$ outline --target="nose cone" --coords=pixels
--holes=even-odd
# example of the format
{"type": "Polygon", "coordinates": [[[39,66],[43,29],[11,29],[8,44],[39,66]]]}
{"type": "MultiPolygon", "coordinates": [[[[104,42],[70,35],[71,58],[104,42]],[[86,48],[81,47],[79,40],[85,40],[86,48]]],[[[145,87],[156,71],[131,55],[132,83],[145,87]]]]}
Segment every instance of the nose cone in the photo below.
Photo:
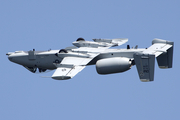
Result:
{"type": "Polygon", "coordinates": [[[8,55],[8,59],[12,62],[20,64],[19,63],[18,57],[14,52],[10,52],[5,55],[8,55]]]}
{"type": "Polygon", "coordinates": [[[11,62],[15,62],[16,64],[15,59],[15,58],[11,56],[8,56],[8,58],[11,62]]]}
{"type": "Polygon", "coordinates": [[[16,51],[14,52],[5,54],[8,55],[8,59],[12,62],[17,63],[15,64],[25,65],[26,65],[26,64],[28,61],[27,57],[27,53],[26,53],[22,51],[16,51]]]}
{"type": "Polygon", "coordinates": [[[19,56],[9,55],[8,58],[11,62],[21,65],[24,65],[24,59],[23,61],[22,57],[19,56]]]}
{"type": "Polygon", "coordinates": [[[11,56],[12,52],[9,52],[5,54],[7,55],[9,60],[12,61],[12,57],[11,56]]]}

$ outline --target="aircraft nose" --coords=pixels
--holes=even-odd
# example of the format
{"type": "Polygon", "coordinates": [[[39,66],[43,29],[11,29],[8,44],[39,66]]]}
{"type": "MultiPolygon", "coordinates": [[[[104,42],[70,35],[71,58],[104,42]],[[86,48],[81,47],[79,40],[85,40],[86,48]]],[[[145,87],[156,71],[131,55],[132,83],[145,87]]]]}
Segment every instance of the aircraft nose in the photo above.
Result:
{"type": "Polygon", "coordinates": [[[22,64],[24,62],[21,60],[22,59],[15,56],[8,56],[8,58],[11,62],[19,64],[22,64]]]}
{"type": "Polygon", "coordinates": [[[11,55],[14,53],[10,52],[6,54],[8,57],[8,58],[11,62],[15,62],[16,61],[14,57],[11,55]]]}
{"type": "Polygon", "coordinates": [[[12,56],[8,56],[8,58],[11,62],[15,62],[12,56]]]}

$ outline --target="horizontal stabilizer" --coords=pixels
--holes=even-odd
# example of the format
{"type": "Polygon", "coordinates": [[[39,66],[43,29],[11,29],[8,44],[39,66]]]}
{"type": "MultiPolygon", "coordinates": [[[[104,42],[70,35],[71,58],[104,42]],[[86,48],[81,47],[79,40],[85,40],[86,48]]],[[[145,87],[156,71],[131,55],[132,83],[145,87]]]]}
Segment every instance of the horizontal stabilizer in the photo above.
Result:
{"type": "Polygon", "coordinates": [[[151,46],[147,49],[142,52],[145,54],[154,54],[157,59],[158,65],[161,68],[172,68],[173,58],[173,52],[174,42],[169,41],[160,39],[154,39],[152,42],[152,46],[151,46]]]}
{"type": "Polygon", "coordinates": [[[139,76],[140,80],[143,82],[155,81],[154,80],[154,71],[155,59],[155,55],[151,54],[136,53],[135,55],[134,53],[134,58],[137,69],[139,76]]]}

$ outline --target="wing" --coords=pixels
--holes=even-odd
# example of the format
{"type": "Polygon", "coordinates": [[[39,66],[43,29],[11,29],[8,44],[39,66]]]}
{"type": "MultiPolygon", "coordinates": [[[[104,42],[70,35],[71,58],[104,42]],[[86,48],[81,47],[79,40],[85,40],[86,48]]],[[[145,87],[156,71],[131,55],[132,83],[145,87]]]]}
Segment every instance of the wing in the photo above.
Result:
{"type": "Polygon", "coordinates": [[[57,68],[53,75],[52,76],[53,79],[62,80],[70,79],[72,78],[78,73],[86,67],[87,63],[89,63],[92,59],[93,58],[88,58],[72,57],[65,57],[60,64],[58,64],[54,63],[57,68]]]}
{"type": "Polygon", "coordinates": [[[90,54],[91,57],[95,57],[96,56],[107,49],[111,47],[118,46],[119,46],[129,41],[128,40],[127,38],[118,38],[116,39],[94,39],[93,38],[94,42],[88,41],[77,41],[73,42],[73,45],[79,48],[77,49],[72,49],[73,52],[84,53],[90,54]]]}
{"type": "Polygon", "coordinates": [[[63,58],[62,62],[60,64],[54,63],[54,64],[57,68],[53,75],[52,76],[53,79],[62,80],[70,79],[72,78],[78,73],[85,68],[88,63],[102,52],[110,47],[121,45],[127,42],[129,40],[127,39],[94,39],[93,38],[94,42],[88,41],[76,41],[72,44],[79,48],[74,49],[74,47],[68,47],[67,51],[68,50],[71,50],[67,53],[57,53],[56,55],[59,57],[63,58]]]}
{"type": "Polygon", "coordinates": [[[104,43],[109,44],[110,47],[115,46],[119,46],[127,42],[129,40],[126,38],[118,38],[114,39],[93,39],[94,41],[100,43],[104,43]]]}
{"type": "Polygon", "coordinates": [[[79,48],[80,47],[95,48],[107,48],[117,46],[119,46],[127,42],[129,40],[126,38],[118,38],[116,39],[94,39],[93,38],[94,42],[90,41],[77,41],[73,42],[73,45],[79,48]]]}

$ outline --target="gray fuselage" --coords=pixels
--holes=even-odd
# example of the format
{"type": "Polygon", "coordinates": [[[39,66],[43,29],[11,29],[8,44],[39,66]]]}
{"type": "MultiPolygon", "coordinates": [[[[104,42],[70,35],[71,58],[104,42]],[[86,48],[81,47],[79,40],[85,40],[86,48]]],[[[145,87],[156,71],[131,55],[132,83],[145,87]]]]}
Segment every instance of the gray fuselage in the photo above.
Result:
{"type": "MultiPolygon", "coordinates": [[[[52,63],[57,62],[61,62],[63,58],[56,56],[55,54],[59,52],[59,50],[50,50],[48,51],[34,51],[34,55],[32,55],[28,52],[23,51],[19,51],[8,53],[8,56],[9,60],[13,62],[24,66],[31,67],[36,67],[44,69],[48,69],[51,70],[56,69],[56,66],[52,63]]],[[[93,65],[96,64],[97,61],[101,59],[107,58],[120,57],[124,57],[128,58],[133,59],[133,54],[139,52],[141,52],[145,49],[108,49],[103,52],[102,52],[91,61],[87,64],[89,65],[93,65]]]]}

